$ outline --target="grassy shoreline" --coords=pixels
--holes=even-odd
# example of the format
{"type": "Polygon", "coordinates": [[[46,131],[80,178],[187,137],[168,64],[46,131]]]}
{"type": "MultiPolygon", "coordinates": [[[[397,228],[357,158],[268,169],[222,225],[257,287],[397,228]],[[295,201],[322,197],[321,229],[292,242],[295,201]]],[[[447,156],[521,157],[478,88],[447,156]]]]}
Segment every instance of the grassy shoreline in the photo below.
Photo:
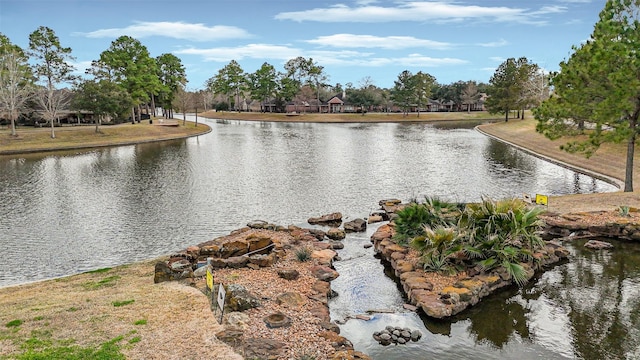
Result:
{"type": "Polygon", "coordinates": [[[95,132],[95,126],[68,126],[55,128],[56,139],[50,138],[50,128],[18,128],[16,136],[12,136],[9,129],[0,129],[0,155],[9,155],[94,148],[137,144],[144,143],[180,139],[207,133],[212,130],[208,125],[200,123],[186,122],[175,120],[167,120],[160,124],[157,120],[153,125],[146,120],[138,124],[125,123],[127,124],[100,126],[99,132],[95,132]]]}

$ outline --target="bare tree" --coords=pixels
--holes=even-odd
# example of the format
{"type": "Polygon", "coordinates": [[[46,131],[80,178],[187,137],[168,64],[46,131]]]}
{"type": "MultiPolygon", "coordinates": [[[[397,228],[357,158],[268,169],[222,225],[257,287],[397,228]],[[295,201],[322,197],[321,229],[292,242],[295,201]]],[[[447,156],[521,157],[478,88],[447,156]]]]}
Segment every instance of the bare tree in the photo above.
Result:
{"type": "Polygon", "coordinates": [[[183,113],[183,125],[186,125],[186,114],[189,109],[193,107],[194,94],[185,90],[184,87],[178,87],[176,92],[174,101],[174,105],[177,109],[183,113]]]}
{"type": "Polygon", "coordinates": [[[480,97],[480,94],[477,87],[476,83],[473,81],[469,81],[466,86],[461,93],[461,97],[462,103],[467,105],[467,112],[470,113],[471,105],[477,102],[480,97]]]}
{"type": "Polygon", "coordinates": [[[0,52],[0,106],[6,109],[9,113],[11,125],[11,135],[16,137],[16,121],[25,104],[33,94],[32,77],[31,71],[27,63],[27,58],[22,52],[15,49],[11,49],[3,48],[0,52]]]}
{"type": "Polygon", "coordinates": [[[44,87],[38,92],[36,98],[38,102],[44,110],[45,119],[51,122],[51,138],[55,138],[54,123],[58,116],[58,112],[69,103],[70,98],[64,91],[56,91],[56,85],[73,81],[76,77],[73,75],[74,67],[67,62],[74,59],[71,55],[71,49],[62,47],[58,38],[54,31],[49,28],[42,26],[29,35],[29,41],[30,55],[35,58],[36,64],[34,68],[35,73],[39,80],[44,83],[44,87]]]}

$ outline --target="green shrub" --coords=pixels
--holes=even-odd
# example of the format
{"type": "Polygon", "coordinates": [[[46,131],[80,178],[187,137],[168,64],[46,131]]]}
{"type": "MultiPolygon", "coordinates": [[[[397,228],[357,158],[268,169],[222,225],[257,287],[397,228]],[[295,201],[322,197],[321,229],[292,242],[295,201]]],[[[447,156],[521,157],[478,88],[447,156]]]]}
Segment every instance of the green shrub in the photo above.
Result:
{"type": "Polygon", "coordinates": [[[630,215],[630,207],[628,206],[619,206],[618,211],[620,216],[627,217],[631,216],[630,215]]]}

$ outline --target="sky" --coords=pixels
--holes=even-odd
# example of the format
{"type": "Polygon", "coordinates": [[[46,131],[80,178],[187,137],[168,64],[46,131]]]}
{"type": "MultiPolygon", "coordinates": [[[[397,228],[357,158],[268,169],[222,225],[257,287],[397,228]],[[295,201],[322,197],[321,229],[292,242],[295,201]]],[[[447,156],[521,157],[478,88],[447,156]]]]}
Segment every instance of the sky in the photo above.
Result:
{"type": "Polygon", "coordinates": [[[351,84],[357,88],[367,77],[377,86],[389,89],[402,71],[430,73],[440,85],[472,80],[487,83],[500,64],[509,58],[525,57],[547,71],[557,71],[561,61],[566,60],[576,47],[589,38],[606,0],[463,0],[457,1],[317,0],[0,0],[0,32],[24,49],[28,48],[28,35],[41,26],[52,28],[64,47],[71,47],[75,67],[80,74],[108,48],[114,40],[123,35],[131,36],[146,46],[152,58],[168,52],[179,57],[186,69],[189,90],[204,89],[206,81],[232,60],[236,60],[247,73],[255,72],[265,61],[281,72],[287,60],[300,56],[312,59],[325,70],[331,84],[351,84]]]}

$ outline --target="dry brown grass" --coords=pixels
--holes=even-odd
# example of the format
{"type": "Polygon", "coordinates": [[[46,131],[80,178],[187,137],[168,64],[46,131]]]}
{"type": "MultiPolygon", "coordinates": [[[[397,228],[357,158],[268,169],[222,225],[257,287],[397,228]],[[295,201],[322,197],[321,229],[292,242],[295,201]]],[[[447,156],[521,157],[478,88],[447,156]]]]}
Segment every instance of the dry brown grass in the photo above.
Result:
{"type": "Polygon", "coordinates": [[[94,126],[74,126],[55,128],[55,139],[50,138],[50,128],[28,128],[22,127],[17,130],[17,136],[12,136],[9,129],[0,129],[0,155],[33,152],[62,150],[132,144],[173,139],[188,137],[208,132],[210,129],[207,125],[199,123],[197,128],[193,122],[187,122],[185,127],[182,121],[168,120],[163,124],[175,123],[179,126],[160,126],[157,120],[151,126],[147,120],[135,125],[128,123],[119,125],[101,126],[96,134],[94,126]]]}
{"type": "MultiPolygon", "coordinates": [[[[535,131],[536,121],[531,118],[524,120],[512,120],[505,122],[481,125],[480,129],[486,133],[537,153],[578,168],[601,174],[623,181],[626,163],[626,144],[603,144],[599,150],[589,159],[580,154],[571,154],[560,149],[560,145],[568,142],[571,138],[563,138],[552,141],[535,131]]],[[[640,192],[630,193],[621,192],[598,194],[579,194],[549,198],[549,210],[555,212],[562,213],[592,211],[604,210],[615,211],[621,206],[628,206],[640,208],[640,192]]],[[[640,170],[637,165],[634,170],[634,184],[640,184],[640,170]]],[[[634,163],[639,164],[640,155],[636,152],[634,163]]]]}
{"type": "Polygon", "coordinates": [[[65,343],[71,340],[73,344],[85,347],[94,347],[120,336],[124,337],[118,344],[127,359],[243,359],[227,346],[216,339],[214,334],[221,329],[210,310],[207,297],[198,289],[176,283],[153,284],[154,260],[118,267],[105,272],[88,273],[47,281],[0,289],[0,357],[11,356],[21,353],[20,345],[35,334],[65,343]],[[22,320],[23,324],[16,328],[10,328],[5,325],[13,320],[22,320]],[[134,300],[128,305],[114,306],[114,302],[124,302],[134,300]]]}

